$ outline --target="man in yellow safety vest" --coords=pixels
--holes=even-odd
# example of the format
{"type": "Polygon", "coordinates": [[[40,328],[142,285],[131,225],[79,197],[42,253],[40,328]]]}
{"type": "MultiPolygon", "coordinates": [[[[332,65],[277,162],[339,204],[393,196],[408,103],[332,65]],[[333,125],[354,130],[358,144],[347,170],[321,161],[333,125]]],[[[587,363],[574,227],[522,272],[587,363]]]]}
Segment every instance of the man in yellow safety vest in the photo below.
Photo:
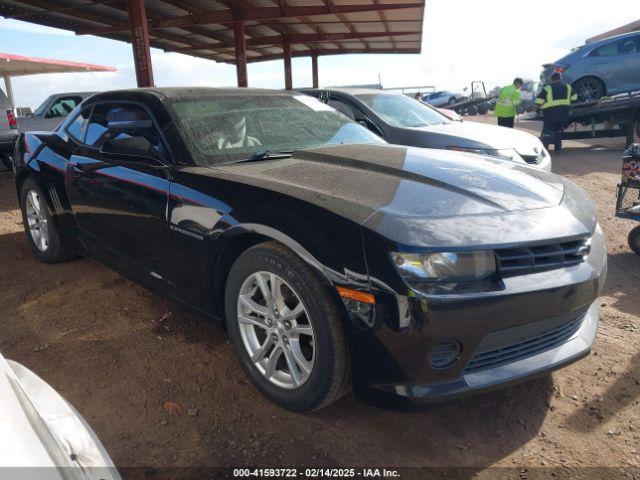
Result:
{"type": "Polygon", "coordinates": [[[571,85],[567,84],[562,81],[562,75],[558,72],[554,72],[551,77],[551,83],[544,86],[539,93],[535,102],[538,107],[543,113],[543,124],[541,140],[546,149],[552,141],[554,144],[554,151],[559,151],[562,147],[562,139],[563,131],[568,121],[571,102],[577,100],[577,95],[573,93],[571,85]]]}
{"type": "Polygon", "coordinates": [[[494,113],[498,120],[498,125],[506,127],[513,128],[516,114],[516,107],[521,104],[520,95],[520,89],[523,84],[523,80],[520,78],[515,78],[512,84],[504,87],[500,90],[494,111],[494,113]]]}

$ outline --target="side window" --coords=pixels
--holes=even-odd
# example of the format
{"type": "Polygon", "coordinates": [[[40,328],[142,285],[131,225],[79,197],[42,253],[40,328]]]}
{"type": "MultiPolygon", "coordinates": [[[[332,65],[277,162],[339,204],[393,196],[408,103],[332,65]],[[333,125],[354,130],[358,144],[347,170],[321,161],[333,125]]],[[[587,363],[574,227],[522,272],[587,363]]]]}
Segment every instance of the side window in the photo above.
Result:
{"type": "Polygon", "coordinates": [[[79,142],[83,143],[87,125],[89,120],[89,115],[91,111],[91,108],[87,108],[82,110],[68,126],[66,130],[69,135],[79,142]]]}
{"type": "Polygon", "coordinates": [[[610,43],[600,47],[591,52],[589,56],[602,57],[606,57],[613,56],[617,55],[617,46],[615,42],[610,43]]]}
{"type": "Polygon", "coordinates": [[[618,54],[623,55],[629,54],[638,53],[637,44],[634,38],[629,38],[618,41],[617,43],[618,49],[618,54]]]}
{"type": "Polygon", "coordinates": [[[355,120],[355,116],[352,109],[348,104],[341,100],[332,98],[327,101],[328,105],[337,110],[352,120],[355,120]]]}
{"type": "Polygon", "coordinates": [[[63,117],[68,115],[76,106],[82,102],[82,98],[78,96],[70,96],[66,97],[61,97],[55,100],[46,113],[44,117],[50,118],[63,117]]]}
{"type": "Polygon", "coordinates": [[[631,54],[640,52],[640,37],[632,37],[616,41],[602,46],[591,52],[589,56],[602,57],[607,57],[631,54]]]}
{"type": "Polygon", "coordinates": [[[87,128],[85,143],[99,149],[108,141],[113,144],[119,142],[125,145],[129,145],[138,151],[142,148],[146,149],[152,155],[159,155],[166,158],[166,149],[162,141],[161,136],[152,119],[144,108],[136,105],[122,104],[102,104],[94,107],[87,128]]]}

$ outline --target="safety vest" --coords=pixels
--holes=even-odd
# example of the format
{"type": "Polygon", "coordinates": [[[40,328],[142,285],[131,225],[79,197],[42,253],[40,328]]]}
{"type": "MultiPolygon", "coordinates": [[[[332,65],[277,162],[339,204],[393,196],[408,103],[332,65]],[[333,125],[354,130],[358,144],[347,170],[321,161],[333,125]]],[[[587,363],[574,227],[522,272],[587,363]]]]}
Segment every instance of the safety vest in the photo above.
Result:
{"type": "Polygon", "coordinates": [[[572,89],[571,85],[566,84],[566,96],[554,100],[552,86],[547,84],[543,89],[547,97],[542,99],[540,95],[536,100],[536,104],[540,106],[541,109],[546,109],[554,107],[563,106],[570,106],[572,101],[577,100],[577,95],[572,93],[572,89]]]}
{"type": "Polygon", "coordinates": [[[513,84],[503,87],[500,91],[494,112],[497,117],[515,117],[516,113],[516,107],[521,103],[520,98],[520,93],[516,86],[513,84]]]}

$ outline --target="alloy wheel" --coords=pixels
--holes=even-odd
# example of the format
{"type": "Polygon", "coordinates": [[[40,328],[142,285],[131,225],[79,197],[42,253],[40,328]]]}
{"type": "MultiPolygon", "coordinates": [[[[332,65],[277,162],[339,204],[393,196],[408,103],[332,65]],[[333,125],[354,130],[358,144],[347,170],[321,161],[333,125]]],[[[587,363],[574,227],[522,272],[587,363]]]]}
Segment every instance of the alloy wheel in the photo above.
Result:
{"type": "Polygon", "coordinates": [[[26,214],[29,230],[35,245],[40,251],[45,252],[49,246],[49,237],[48,222],[46,214],[44,210],[45,206],[41,201],[38,193],[33,190],[29,190],[26,197],[26,214]]]}
{"type": "Polygon", "coordinates": [[[587,80],[580,85],[578,89],[578,93],[579,97],[583,100],[595,100],[599,97],[600,93],[600,88],[595,82],[587,80]]]}
{"type": "Polygon", "coordinates": [[[262,271],[253,273],[242,283],[237,302],[237,320],[244,347],[258,371],[273,384],[281,388],[292,389],[298,388],[308,380],[313,369],[315,357],[315,344],[314,329],[306,309],[300,297],[286,281],[276,274],[262,271]]]}

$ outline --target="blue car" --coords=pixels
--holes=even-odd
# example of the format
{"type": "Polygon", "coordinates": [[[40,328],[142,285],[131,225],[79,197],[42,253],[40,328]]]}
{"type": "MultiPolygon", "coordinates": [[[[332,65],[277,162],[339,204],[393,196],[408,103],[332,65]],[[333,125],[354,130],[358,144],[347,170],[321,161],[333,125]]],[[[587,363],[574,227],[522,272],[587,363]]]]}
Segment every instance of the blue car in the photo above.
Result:
{"type": "Polygon", "coordinates": [[[612,95],[640,89],[640,32],[633,32],[586,44],[572,51],[571,53],[551,64],[543,65],[544,69],[541,75],[542,83],[548,82],[552,73],[558,71],[562,73],[565,81],[571,84],[581,100],[594,100],[606,95],[612,95]]]}

